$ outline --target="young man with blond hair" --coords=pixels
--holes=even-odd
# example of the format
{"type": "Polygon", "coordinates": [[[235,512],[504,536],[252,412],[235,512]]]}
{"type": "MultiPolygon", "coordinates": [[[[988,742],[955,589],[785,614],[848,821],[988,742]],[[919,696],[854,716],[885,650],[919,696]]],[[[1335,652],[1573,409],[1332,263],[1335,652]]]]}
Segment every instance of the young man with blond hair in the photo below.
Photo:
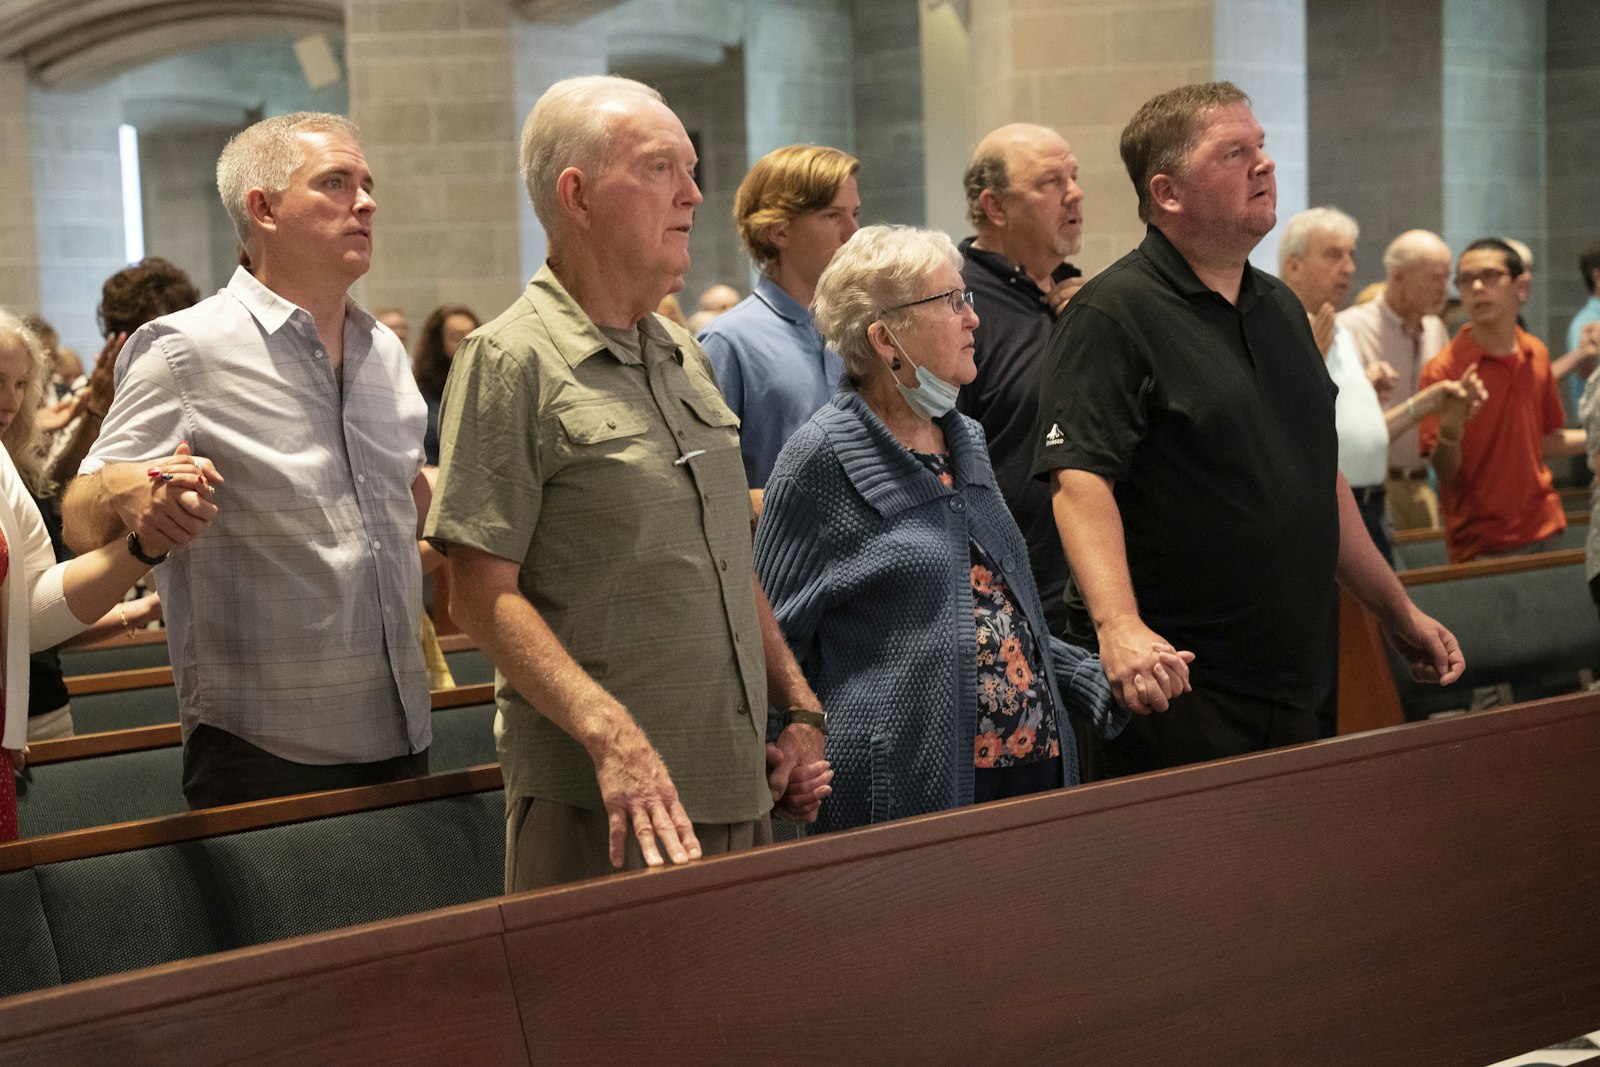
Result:
{"type": "Polygon", "coordinates": [[[837,250],[857,230],[860,201],[856,180],[859,161],[836,148],[793,144],[768,153],[746,174],[735,197],[734,215],[740,236],[762,277],[751,295],[707,325],[698,338],[712,361],[724,397],[741,422],[741,451],[750,490],[763,489],[780,449],[791,433],[833,395],[843,366],[837,354],[830,352],[813,324],[810,307],[818,278],[837,250]]]}

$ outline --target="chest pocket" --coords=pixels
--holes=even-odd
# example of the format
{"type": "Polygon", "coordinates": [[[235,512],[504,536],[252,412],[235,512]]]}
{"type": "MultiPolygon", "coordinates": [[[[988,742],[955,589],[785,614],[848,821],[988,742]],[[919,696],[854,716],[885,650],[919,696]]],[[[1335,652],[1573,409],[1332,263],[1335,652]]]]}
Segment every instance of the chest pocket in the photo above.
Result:
{"type": "Polygon", "coordinates": [[[569,444],[576,447],[587,447],[642,434],[648,429],[648,421],[644,415],[623,405],[597,405],[560,411],[556,416],[569,444]]]}
{"type": "Polygon", "coordinates": [[[686,394],[681,397],[684,402],[700,421],[710,426],[730,428],[736,431],[741,421],[723,401],[699,394],[686,394]]]}

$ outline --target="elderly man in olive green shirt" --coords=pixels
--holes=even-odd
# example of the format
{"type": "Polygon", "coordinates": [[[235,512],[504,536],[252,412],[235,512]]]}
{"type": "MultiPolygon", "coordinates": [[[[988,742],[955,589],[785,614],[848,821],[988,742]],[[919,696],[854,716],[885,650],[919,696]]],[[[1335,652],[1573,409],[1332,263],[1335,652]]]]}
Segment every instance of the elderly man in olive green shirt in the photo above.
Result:
{"type": "Polygon", "coordinates": [[[498,667],[496,740],[505,775],[508,826],[507,889],[514,891],[599,875],[612,868],[678,863],[771,840],[769,809],[809,822],[831,789],[821,744],[827,721],[790,653],[753,576],[749,503],[738,445],[737,419],[723,402],[706,357],[690,334],[651,313],[664,295],[681,287],[698,190],[693,179],[695,152],[681,124],[654,90],[622,78],[588,76],[556,84],[537,102],[523,130],[522,170],[549,241],[549,260],[510,309],[472,334],[457,353],[441,410],[441,469],[426,534],[448,552],[454,569],[452,611],[498,667]],[[787,719],[773,746],[766,743],[768,699],[787,719]]]}

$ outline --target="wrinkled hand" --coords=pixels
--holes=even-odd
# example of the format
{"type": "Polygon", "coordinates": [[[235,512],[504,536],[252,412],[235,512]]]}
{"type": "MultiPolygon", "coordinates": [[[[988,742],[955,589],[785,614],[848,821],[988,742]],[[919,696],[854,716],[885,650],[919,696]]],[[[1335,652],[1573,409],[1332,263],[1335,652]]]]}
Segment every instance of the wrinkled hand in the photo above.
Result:
{"type": "Polygon", "coordinates": [[[1188,665],[1195,657],[1190,651],[1179,652],[1168,642],[1146,626],[1136,615],[1124,615],[1108,620],[1100,629],[1099,637],[1101,661],[1115,700],[1124,709],[1137,714],[1167,711],[1173,698],[1192,690],[1189,680],[1188,665]]]}
{"type": "Polygon", "coordinates": [[[831,784],[834,774],[830,764],[823,756],[823,738],[819,729],[797,724],[785,728],[779,736],[777,744],[767,744],[768,779],[777,814],[790,821],[808,824],[816,820],[822,802],[832,793],[831,784]]]}
{"type": "Polygon", "coordinates": [[[1366,376],[1373,387],[1381,403],[1387,406],[1388,398],[1398,380],[1398,372],[1391,364],[1380,360],[1366,367],[1366,376]]]}
{"type": "Polygon", "coordinates": [[[147,468],[172,478],[148,478],[132,487],[116,501],[119,516],[127,527],[137,533],[148,554],[160,555],[191,540],[205,529],[219,511],[211,497],[223,479],[208,459],[193,456],[187,443],[180,443],[172,456],[153,461],[147,468]]]}
{"type": "Polygon", "coordinates": [[[631,827],[647,867],[663,866],[663,850],[674,865],[700,858],[702,849],[663,762],[643,734],[635,728],[630,735],[611,746],[596,762],[597,779],[608,818],[610,862],[619,870],[624,864],[626,835],[631,827]]]}
{"type": "Polygon", "coordinates": [[[1410,665],[1413,679],[1419,682],[1446,685],[1458,679],[1464,671],[1465,661],[1456,639],[1450,631],[1407,600],[1403,612],[1397,617],[1380,621],[1380,625],[1386,638],[1410,665]]]}
{"type": "Polygon", "coordinates": [[[1335,332],[1335,313],[1331,304],[1325,302],[1317,312],[1309,316],[1314,339],[1320,353],[1326,359],[1333,343],[1335,332]]]}
{"type": "Polygon", "coordinates": [[[1053,315],[1059,315],[1074,295],[1086,284],[1087,278],[1081,275],[1061,280],[1043,295],[1042,299],[1050,308],[1053,315]]]}
{"type": "Polygon", "coordinates": [[[161,621],[163,617],[159,594],[154,592],[121,605],[129,625],[137,629],[147,628],[150,624],[161,621]]]}

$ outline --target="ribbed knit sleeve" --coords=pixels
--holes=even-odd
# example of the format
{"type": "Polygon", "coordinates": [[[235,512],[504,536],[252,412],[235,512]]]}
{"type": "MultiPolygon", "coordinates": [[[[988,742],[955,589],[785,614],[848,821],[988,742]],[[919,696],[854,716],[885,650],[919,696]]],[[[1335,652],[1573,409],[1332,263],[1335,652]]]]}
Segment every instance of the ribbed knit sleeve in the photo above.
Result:
{"type": "Polygon", "coordinates": [[[1060,685],[1062,699],[1068,714],[1092,722],[1100,735],[1108,740],[1120,734],[1130,720],[1130,713],[1116,705],[1100,657],[1052,636],[1049,640],[1049,651],[1053,668],[1060,685]]]}
{"type": "Polygon", "coordinates": [[[816,628],[828,605],[829,576],[832,558],[814,483],[814,467],[829,461],[821,434],[809,423],[797,432],[783,450],[767,484],[756,538],[754,559],[757,576],[794,655],[814,684],[816,628]]]}

